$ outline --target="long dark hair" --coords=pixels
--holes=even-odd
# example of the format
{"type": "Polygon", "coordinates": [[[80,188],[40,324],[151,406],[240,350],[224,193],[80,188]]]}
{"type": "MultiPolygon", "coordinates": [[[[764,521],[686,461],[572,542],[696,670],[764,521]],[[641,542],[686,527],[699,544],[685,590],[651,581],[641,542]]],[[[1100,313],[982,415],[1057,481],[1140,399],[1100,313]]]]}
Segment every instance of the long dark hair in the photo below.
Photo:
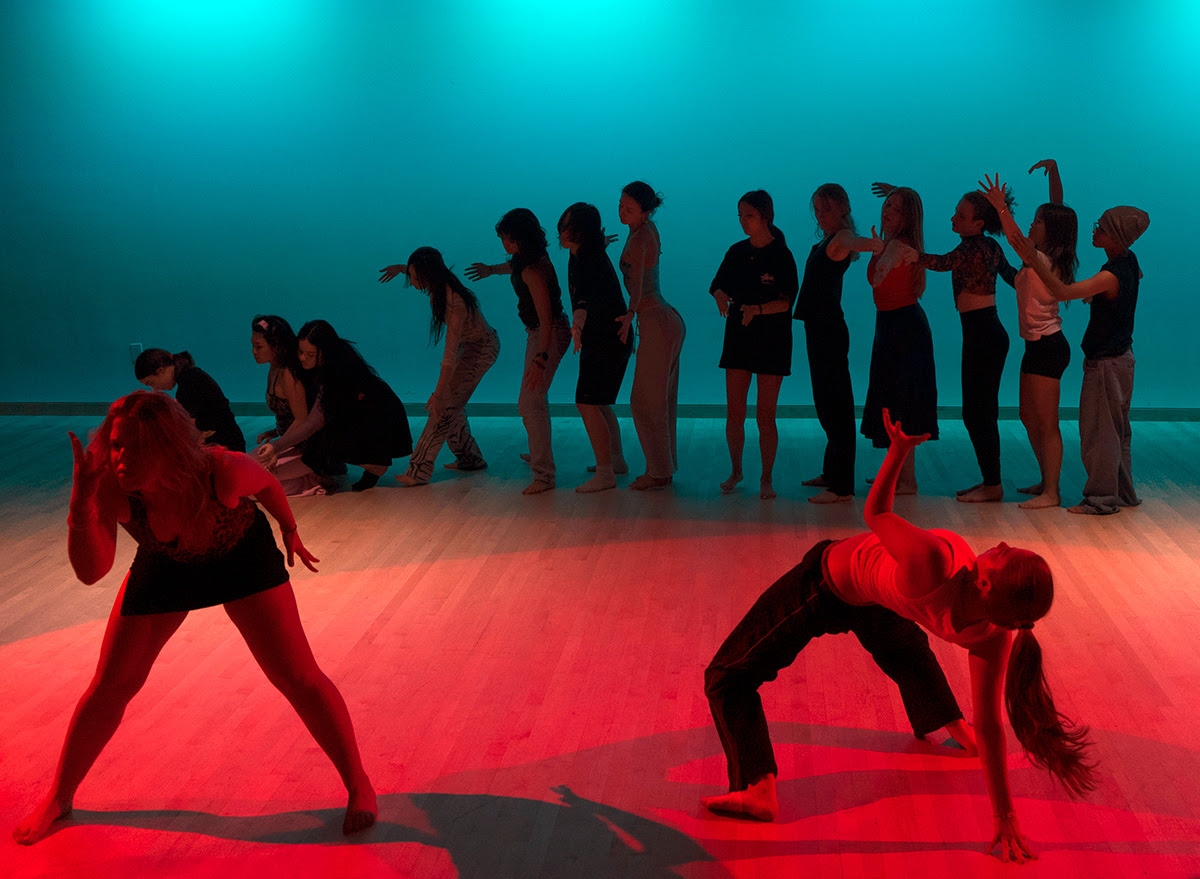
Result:
{"type": "MultiPolygon", "coordinates": [[[[891,199],[896,199],[903,216],[903,226],[894,237],[913,247],[919,254],[924,253],[923,234],[923,205],[919,194],[911,187],[897,187],[884,199],[884,207],[891,199]]],[[[922,297],[926,287],[926,269],[916,267],[914,285],[917,298],[922,297]]]]}
{"type": "Polygon", "coordinates": [[[93,433],[86,454],[97,465],[104,464],[106,477],[115,479],[108,468],[112,433],[117,419],[127,419],[137,425],[139,441],[135,452],[157,459],[157,485],[170,491],[176,498],[185,518],[179,541],[181,547],[195,549],[209,546],[216,518],[216,509],[211,494],[211,479],[214,451],[202,445],[203,440],[189,413],[171,395],[150,391],[136,391],[112,403],[103,422],[93,433]]]}
{"type": "Polygon", "coordinates": [[[989,596],[989,617],[994,622],[1018,630],[1007,663],[1004,699],[1010,723],[1016,736],[1033,763],[1056,776],[1072,796],[1080,796],[1096,788],[1095,763],[1089,756],[1089,728],[1075,723],[1057,709],[1044,673],[1041,647],[1033,633],[1033,623],[1048,611],[1053,600],[1053,579],[1048,565],[1040,555],[1024,550],[1008,550],[1003,568],[993,583],[994,594],[989,596]]]}
{"type": "Polygon", "coordinates": [[[304,324],[298,334],[298,340],[310,342],[320,353],[320,363],[315,369],[321,403],[326,415],[332,418],[339,418],[377,374],[357,350],[352,342],[339,336],[332,326],[326,321],[317,319],[304,324]]]}
{"type": "Polygon", "coordinates": [[[461,297],[470,316],[479,311],[478,299],[446,265],[440,252],[432,247],[424,246],[416,249],[407,259],[408,278],[417,280],[417,285],[428,294],[431,308],[431,316],[429,332],[431,343],[436,344],[441,340],[444,331],[447,302],[447,286],[461,297]]]}
{"type": "Polygon", "coordinates": [[[267,345],[274,351],[276,356],[275,365],[289,372],[295,377],[299,378],[302,371],[298,358],[297,349],[298,340],[288,321],[281,316],[257,314],[252,320],[251,332],[262,336],[267,345]]]}
{"type": "Polygon", "coordinates": [[[771,235],[775,238],[785,241],[785,237],[782,231],[775,226],[774,221],[775,212],[772,197],[764,190],[754,190],[746,193],[739,199],[738,204],[746,204],[757,212],[767,224],[771,235]]]}
{"type": "Polygon", "coordinates": [[[164,349],[158,348],[151,348],[143,350],[136,359],[134,365],[135,376],[139,381],[148,376],[167,366],[174,366],[177,374],[195,366],[194,360],[190,353],[185,351],[174,354],[164,349]]]}
{"type": "Polygon", "coordinates": [[[548,243],[544,230],[533,212],[526,208],[516,208],[505,213],[495,226],[496,233],[515,242],[518,250],[511,258],[512,271],[515,275],[525,268],[538,262],[548,255],[548,243]]]}
{"type": "Polygon", "coordinates": [[[1049,258],[1057,276],[1066,284],[1073,284],[1079,263],[1076,252],[1078,233],[1078,219],[1075,211],[1066,205],[1051,203],[1045,203],[1038,207],[1035,216],[1040,216],[1044,225],[1046,237],[1042,251],[1049,258]]]}

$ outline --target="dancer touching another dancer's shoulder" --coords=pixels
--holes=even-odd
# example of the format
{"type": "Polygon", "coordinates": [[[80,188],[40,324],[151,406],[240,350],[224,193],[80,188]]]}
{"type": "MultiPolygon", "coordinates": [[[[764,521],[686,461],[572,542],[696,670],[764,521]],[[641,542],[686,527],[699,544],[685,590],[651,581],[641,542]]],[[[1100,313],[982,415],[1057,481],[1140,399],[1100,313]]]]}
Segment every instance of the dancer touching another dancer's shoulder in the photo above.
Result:
{"type": "MultiPolygon", "coordinates": [[[[1039,467],[1040,477],[1036,484],[1018,489],[1021,494],[1035,495],[1019,504],[1024,509],[1055,508],[1061,506],[1060,481],[1063,448],[1059,417],[1061,378],[1070,362],[1070,347],[1062,332],[1058,301],[1029,265],[1023,265],[1015,280],[1020,335],[1026,344],[1020,366],[1019,413],[1039,467]]],[[[1030,224],[1028,236],[1035,249],[1033,258],[1049,267],[1056,277],[1068,284],[1073,282],[1078,263],[1076,252],[1078,224],[1075,212],[1062,203],[1062,187],[1056,161],[1048,159],[1037,163],[1030,170],[1044,169],[1049,179],[1050,200],[1037,208],[1030,224]]],[[[1000,217],[1006,236],[1012,241],[1020,237],[1020,231],[1010,211],[1005,188],[990,180],[980,188],[1000,217]]]]}
{"type": "Polygon", "coordinates": [[[1041,648],[1033,632],[1034,623],[1049,612],[1053,598],[1053,577],[1043,557],[1002,543],[977,556],[962,538],[949,530],[924,530],[892,512],[893,496],[907,456],[928,437],[907,435],[884,411],[881,418],[891,443],[863,509],[869,531],[842,540],[818,542],[799,565],[766,590],[720,648],[704,675],[706,691],[728,763],[730,793],[703,799],[709,811],[769,821],[777,817],[776,766],[758,688],[788,666],[810,639],[831,632],[854,631],[881,667],[899,684],[914,731],[919,735],[945,724],[955,738],[970,745],[971,738],[919,625],[943,640],[968,649],[975,734],[994,819],[994,835],[988,850],[998,846],[1001,859],[1021,862],[1035,856],[1020,830],[1009,787],[1002,703],[1016,736],[1034,764],[1052,772],[1072,795],[1081,795],[1095,787],[1094,763],[1089,759],[1086,727],[1073,726],[1056,708],[1043,673],[1041,648]]]}
{"type": "Polygon", "coordinates": [[[303,630],[285,563],[257,501],[279,523],[290,566],[297,555],[311,571],[318,560],[301,543],[295,519],[277,480],[247,455],[200,445],[200,436],[183,407],[166,395],[137,392],[115,401],[87,448],[71,433],[75,472],[68,519],[68,557],[79,580],[92,585],[108,573],[114,562],[119,524],[139,545],[108,620],[96,672],[71,718],[49,794],[12,832],[17,843],[32,844],[48,834],[57,820],[70,816],[79,784],[116,731],[127,705],[142,687],[160,651],[192,610],[222,604],[269,680],[287,698],[340,775],[349,795],[342,831],[347,834],[368,828],[376,819],[376,796],[362,764],[349,715],[338,689],[318,667],[303,630]]]}

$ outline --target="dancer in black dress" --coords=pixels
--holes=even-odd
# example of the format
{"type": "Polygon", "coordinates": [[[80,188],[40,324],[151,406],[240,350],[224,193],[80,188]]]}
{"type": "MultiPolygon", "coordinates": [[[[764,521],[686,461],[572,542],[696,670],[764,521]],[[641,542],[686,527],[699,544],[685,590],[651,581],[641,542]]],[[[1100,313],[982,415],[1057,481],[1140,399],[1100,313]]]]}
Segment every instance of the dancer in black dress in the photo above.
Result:
{"type": "Polygon", "coordinates": [[[245,438],[236,422],[228,400],[215,380],[205,371],[197,367],[190,353],[186,351],[174,354],[160,348],[148,348],[137,357],[134,366],[135,376],[143,385],[158,391],[176,391],[176,399],[193,418],[205,441],[236,451],[246,451],[245,438]]]}

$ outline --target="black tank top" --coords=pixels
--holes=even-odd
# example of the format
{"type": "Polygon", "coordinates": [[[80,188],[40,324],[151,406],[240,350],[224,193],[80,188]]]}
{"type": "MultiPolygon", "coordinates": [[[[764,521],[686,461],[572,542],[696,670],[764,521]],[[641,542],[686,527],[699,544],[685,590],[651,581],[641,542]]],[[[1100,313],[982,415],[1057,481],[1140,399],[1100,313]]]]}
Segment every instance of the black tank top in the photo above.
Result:
{"type": "Polygon", "coordinates": [[[513,257],[511,267],[511,282],[518,299],[518,314],[526,328],[530,330],[537,329],[540,325],[536,309],[530,292],[522,277],[523,271],[527,268],[532,268],[542,273],[549,294],[551,307],[551,317],[556,318],[563,314],[562,296],[556,272],[548,256],[544,254],[532,262],[520,261],[519,254],[513,257]]]}
{"type": "Polygon", "coordinates": [[[813,246],[807,259],[793,317],[797,320],[825,320],[844,319],[841,303],[843,279],[851,261],[850,256],[837,262],[827,255],[827,246],[832,239],[832,235],[813,246]]]}

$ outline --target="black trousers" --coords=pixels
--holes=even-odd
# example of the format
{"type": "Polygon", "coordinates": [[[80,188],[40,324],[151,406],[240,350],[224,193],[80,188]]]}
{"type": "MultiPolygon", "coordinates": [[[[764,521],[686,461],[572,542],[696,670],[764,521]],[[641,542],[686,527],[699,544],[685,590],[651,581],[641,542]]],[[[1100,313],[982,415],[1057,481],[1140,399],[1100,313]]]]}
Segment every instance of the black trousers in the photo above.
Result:
{"type": "Polygon", "coordinates": [[[833,319],[809,319],[804,322],[807,352],[814,403],[818,418],[827,438],[822,470],[830,491],[841,496],[854,494],[854,474],[857,434],[853,393],[848,357],[850,341],[848,329],[844,318],[833,319]]]}
{"type": "Polygon", "coordinates": [[[914,733],[920,737],[963,717],[961,711],[928,642],[927,634],[916,624],[881,606],[851,606],[835,595],[823,576],[823,555],[833,541],[823,541],[815,545],[798,564],[764,592],[718,650],[705,672],[705,691],[727,759],[730,790],[742,790],[766,775],[778,773],[758,688],[765,682],[775,680],[779,671],[790,665],[810,639],[829,633],[853,632],[881,669],[898,685],[914,733]]]}
{"type": "Polygon", "coordinates": [[[962,398],[962,418],[974,448],[984,485],[997,486],[1001,483],[998,395],[1010,342],[1008,334],[999,320],[996,306],[960,313],[963,334],[961,372],[962,398]]]}

